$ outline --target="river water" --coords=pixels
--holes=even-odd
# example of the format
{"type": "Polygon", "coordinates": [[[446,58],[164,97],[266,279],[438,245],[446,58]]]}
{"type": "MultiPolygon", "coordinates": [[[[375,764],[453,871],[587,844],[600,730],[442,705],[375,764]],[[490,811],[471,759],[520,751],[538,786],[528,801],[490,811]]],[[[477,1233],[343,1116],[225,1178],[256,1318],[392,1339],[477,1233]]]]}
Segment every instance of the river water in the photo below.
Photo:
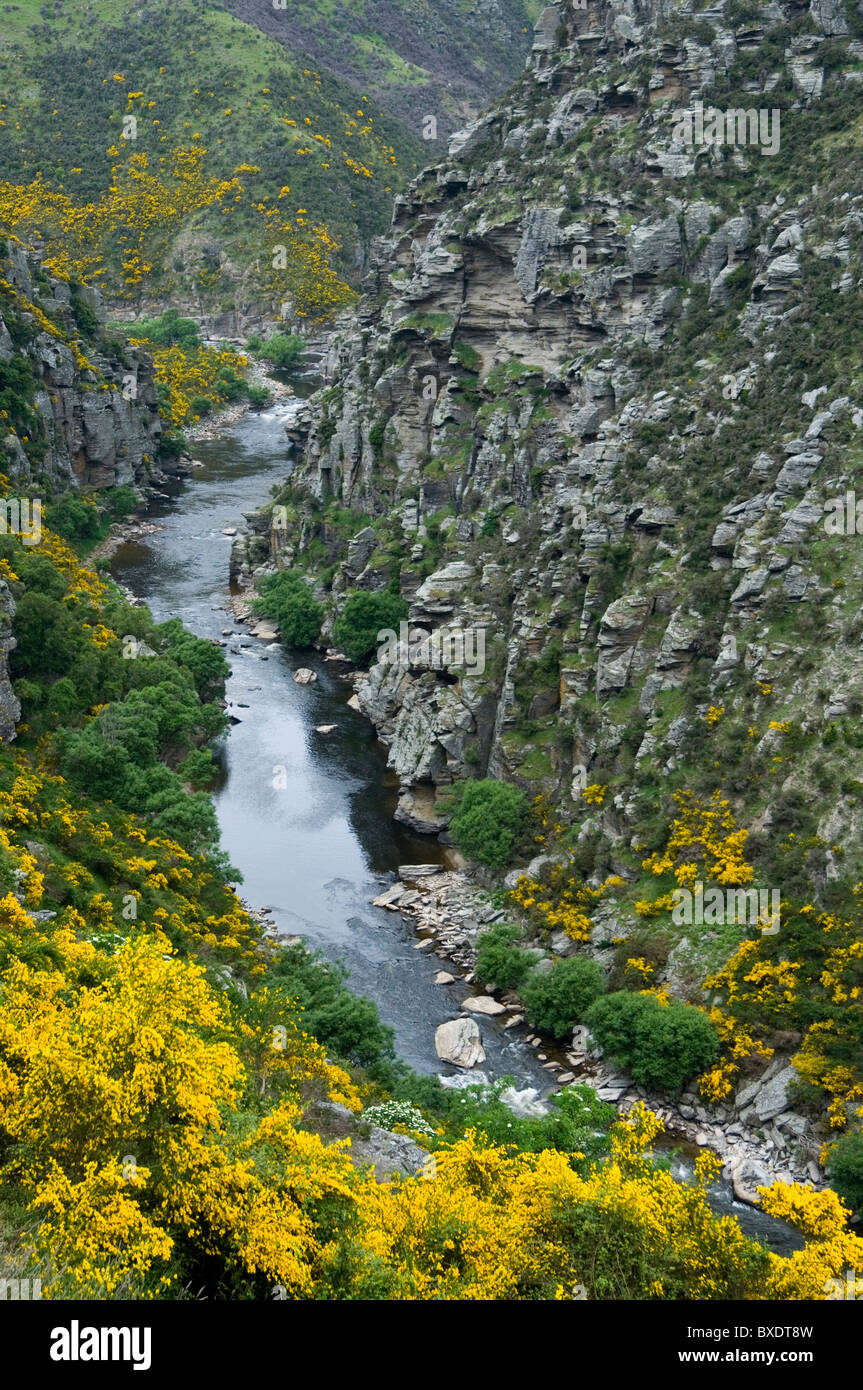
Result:
{"type": "MultiPolygon", "coordinates": [[[[384,1021],[395,1028],[397,1052],[420,1073],[447,1073],[434,1052],[434,1029],[457,1015],[467,987],[435,985],[433,975],[447,963],[413,948],[418,937],[400,915],[369,906],[400,864],[440,861],[438,842],[411,834],[393,820],[397,788],[387,784],[385,757],[370,723],[346,705],[352,689],[312,653],[289,653],[251,637],[231,617],[227,576],[232,539],[223,531],[244,525],[243,513],[259,507],[293,466],[285,426],[297,406],[289,399],[262,413],[249,413],[216,440],[196,443],[192,452],[203,465],[147,513],[162,529],[143,541],[123,544],[111,564],[115,578],[148,604],[158,622],[177,615],[196,635],[224,640],[231,671],[226,693],[230,713],[239,719],[221,749],[222,776],[215,797],[223,847],[244,879],[239,891],[251,908],[267,908],[282,933],[301,935],[309,945],[349,968],[351,989],[374,1000],[384,1021]],[[319,675],[315,685],[297,686],[291,676],[298,666],[310,666],[319,675]],[[316,734],[316,725],[337,724],[332,735],[316,734]]],[[[520,1084],[548,1090],[548,1077],[529,1049],[491,1019],[480,1022],[489,1076],[513,1075],[520,1084]]]]}
{"type": "MultiPolygon", "coordinates": [[[[434,1031],[441,1022],[457,1017],[467,986],[436,986],[433,975],[449,963],[414,948],[417,937],[402,916],[369,905],[401,864],[439,862],[442,851],[435,840],[413,835],[393,821],[397,790],[387,775],[385,755],[369,722],[346,705],[352,688],[311,652],[292,653],[250,637],[231,615],[228,574],[232,538],[223,532],[244,526],[243,514],[260,506],[294,466],[285,428],[298,404],[288,399],[261,413],[249,413],[215,440],[197,443],[192,451],[202,466],[147,513],[161,528],[147,539],[123,544],[111,564],[115,578],[149,606],[158,622],[176,616],[195,634],[224,641],[231,670],[226,693],[230,713],[239,720],[218,752],[222,775],[214,797],[225,851],[244,879],[239,892],[251,908],[265,908],[284,935],[298,935],[327,958],[348,967],[350,989],[375,1001],[382,1019],[394,1028],[398,1054],[419,1072],[453,1076],[457,1069],[441,1064],[434,1050],[434,1031]],[[291,677],[299,665],[314,668],[319,680],[310,686],[298,686],[291,677]],[[336,733],[321,736],[315,727],[336,723],[336,733]]],[[[487,1077],[513,1076],[517,1085],[549,1092],[549,1080],[532,1051],[493,1019],[479,1019],[487,1061],[483,1069],[487,1077]]],[[[725,1183],[713,1198],[718,1210],[734,1211],[744,1229],[783,1252],[801,1244],[789,1228],[735,1202],[725,1183]]],[[[677,1160],[680,1178],[691,1175],[691,1160],[677,1160]]]]}

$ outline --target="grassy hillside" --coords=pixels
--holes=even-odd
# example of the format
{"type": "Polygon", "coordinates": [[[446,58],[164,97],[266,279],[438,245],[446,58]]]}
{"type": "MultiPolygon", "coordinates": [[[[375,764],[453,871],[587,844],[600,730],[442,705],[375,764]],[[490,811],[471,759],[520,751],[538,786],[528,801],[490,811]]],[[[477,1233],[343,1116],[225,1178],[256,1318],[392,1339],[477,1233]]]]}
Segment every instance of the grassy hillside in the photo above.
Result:
{"type": "MultiPolygon", "coordinates": [[[[282,12],[263,2],[208,7],[206,17],[188,0],[156,0],[139,7],[108,0],[80,1],[62,8],[26,3],[5,7],[0,56],[0,171],[13,184],[27,184],[38,174],[80,206],[96,199],[109,188],[119,156],[146,153],[150,164],[178,148],[206,148],[208,174],[227,179],[243,164],[246,207],[283,195],[282,209],[326,225],[341,245],[341,267],[350,273],[358,246],[388,226],[393,195],[442,146],[447,133],[502,87],[522,62],[531,23],[523,0],[507,0],[499,18],[472,19],[463,0],[451,0],[443,9],[425,4],[367,5],[349,13],[331,0],[295,5],[282,12]],[[437,140],[418,138],[427,113],[438,118],[437,140]]],[[[251,214],[227,235],[230,245],[255,223],[251,214]]],[[[244,258],[262,248],[243,247],[244,258]]]]}

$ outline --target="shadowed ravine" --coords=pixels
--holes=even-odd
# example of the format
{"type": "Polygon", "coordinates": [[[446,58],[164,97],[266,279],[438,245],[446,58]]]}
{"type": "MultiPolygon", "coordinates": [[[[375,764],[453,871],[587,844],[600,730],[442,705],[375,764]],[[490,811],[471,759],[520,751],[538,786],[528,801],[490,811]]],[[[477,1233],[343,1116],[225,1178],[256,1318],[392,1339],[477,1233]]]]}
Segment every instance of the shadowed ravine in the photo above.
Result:
{"type": "MultiPolygon", "coordinates": [[[[374,999],[384,1020],[395,1028],[398,1052],[419,1071],[441,1071],[433,1046],[436,1025],[457,1015],[460,997],[433,983],[442,962],[414,950],[415,935],[399,915],[369,906],[382,877],[406,862],[427,862],[441,857],[438,844],[404,832],[392,818],[396,795],[385,787],[385,758],[370,724],[346,705],[351,689],[310,653],[291,654],[251,638],[229,613],[228,575],[231,540],[222,530],[243,525],[243,513],[256,508],[291,467],[284,425],[295,406],[289,401],[261,414],[249,414],[219,440],[195,445],[194,454],[203,464],[170,502],[155,504],[149,515],[163,528],[144,543],[128,543],[116,554],[112,572],[162,620],[176,614],[197,635],[220,638],[231,627],[226,653],[232,668],[226,699],[241,722],[234,726],[222,753],[223,779],[215,797],[224,848],[243,876],[242,895],[251,908],[269,907],[281,931],[299,935],[331,959],[341,959],[351,972],[351,988],[374,999]],[[318,683],[304,688],[293,683],[292,672],[299,665],[311,665],[318,672],[318,683]],[[316,734],[316,725],[338,724],[332,736],[316,734]]],[[[530,1052],[490,1020],[481,1021],[489,1075],[513,1074],[522,1083],[548,1089],[548,1078],[530,1052]]]]}
{"type": "MultiPolygon", "coordinates": [[[[230,615],[228,579],[231,538],[222,531],[243,525],[243,513],[257,508],[291,468],[290,447],[283,428],[295,406],[289,400],[261,414],[248,414],[218,440],[194,445],[194,455],[202,464],[170,501],[155,504],[148,515],[163,528],[144,542],[127,543],[117,552],[112,567],[115,577],[149,605],[158,621],[176,615],[197,635],[225,640],[232,671],[226,693],[232,713],[239,718],[221,750],[222,778],[215,797],[224,850],[243,875],[242,896],[251,908],[267,907],[283,933],[301,935],[309,945],[349,968],[351,989],[374,1000],[384,1021],[394,1027],[398,1054],[421,1073],[454,1073],[436,1058],[433,1033],[438,1024],[456,1015],[466,988],[436,986],[434,973],[449,963],[414,949],[415,935],[400,915],[371,907],[370,899],[400,863],[433,861],[441,857],[438,843],[409,834],[392,819],[396,789],[387,787],[385,756],[369,723],[346,705],[351,689],[324,662],[308,653],[292,654],[252,638],[230,615]],[[293,683],[292,672],[300,664],[314,668],[319,681],[304,688],[293,683]],[[315,732],[316,726],[335,723],[339,729],[328,737],[315,732]]],[[[481,1019],[487,1077],[511,1074],[519,1085],[550,1091],[548,1077],[531,1051],[490,1018],[481,1019]]],[[[745,1230],[783,1251],[800,1243],[788,1227],[736,1203],[725,1183],[714,1199],[719,1210],[734,1210],[745,1230]]],[[[691,1161],[680,1159],[678,1176],[690,1176],[691,1161]]]]}

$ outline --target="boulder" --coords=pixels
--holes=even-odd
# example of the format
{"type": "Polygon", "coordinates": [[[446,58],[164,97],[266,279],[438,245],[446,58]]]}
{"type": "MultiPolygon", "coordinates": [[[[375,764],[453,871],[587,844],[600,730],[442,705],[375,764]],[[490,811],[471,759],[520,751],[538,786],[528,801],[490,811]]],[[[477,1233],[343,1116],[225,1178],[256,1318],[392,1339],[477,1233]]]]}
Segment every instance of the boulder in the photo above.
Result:
{"type": "Polygon", "coordinates": [[[317,674],[313,671],[307,668],[298,668],[293,675],[294,682],[300,685],[308,685],[317,681],[317,674]]]}
{"type": "Polygon", "coordinates": [[[484,1062],[486,1057],[477,1023],[471,1018],[459,1018],[441,1024],[437,1029],[435,1035],[435,1049],[439,1058],[454,1065],[468,1069],[484,1062]]]}
{"type": "Polygon", "coordinates": [[[742,1158],[732,1169],[730,1175],[735,1196],[739,1201],[752,1205],[759,1205],[760,1199],[757,1189],[760,1186],[770,1186],[773,1180],[766,1166],[754,1158],[742,1158]]]}
{"type": "Polygon", "coordinates": [[[491,996],[471,996],[464,1000],[460,1007],[463,1011],[491,1016],[497,1015],[506,1012],[505,1006],[491,996]]]}

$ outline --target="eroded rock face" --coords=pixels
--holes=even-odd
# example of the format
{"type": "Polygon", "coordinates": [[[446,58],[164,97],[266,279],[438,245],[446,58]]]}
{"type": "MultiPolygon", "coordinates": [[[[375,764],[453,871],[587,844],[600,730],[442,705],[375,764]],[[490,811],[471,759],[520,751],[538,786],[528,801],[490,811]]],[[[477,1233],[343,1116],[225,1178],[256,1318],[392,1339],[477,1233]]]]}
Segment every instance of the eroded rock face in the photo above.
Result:
{"type": "Polygon", "coordinates": [[[15,736],[17,722],[20,716],[20,704],[12,689],[8,663],[9,655],[16,645],[15,639],[12,635],[12,623],[15,613],[15,603],[6,580],[0,580],[0,738],[4,742],[11,742],[15,736]]]}
{"type": "MultiPolygon", "coordinates": [[[[635,12],[624,0],[602,0],[583,12],[564,2],[544,11],[526,74],[504,101],[452,139],[448,158],[422,172],[396,204],[391,235],[372,249],[367,296],[331,340],[323,367],[328,389],[309,404],[303,456],[294,476],[300,522],[289,538],[270,539],[278,563],[307,563],[321,508],[352,508],[366,518],[351,538],[322,530],[336,574],[330,591],[337,612],[349,592],[401,587],[411,634],[394,659],[374,661],[357,683],[357,706],[377,727],[400,787],[398,817],[419,830],[446,830],[445,797],[467,776],[503,777],[550,801],[614,853],[633,838],[637,787],[630,761],[665,785],[686,762],[711,707],[734,709],[742,728],[765,730],[760,688],[769,685],[818,733],[842,714],[818,692],[836,689],[835,648],[840,643],[848,699],[863,689],[863,657],[849,604],[825,582],[817,557],[827,501],[847,489],[847,453],[859,444],[863,403],[798,369],[785,335],[801,315],[801,288],[833,266],[818,312],[839,312],[859,281],[863,191],[856,173],[843,170],[846,196],[831,200],[802,182],[779,193],[762,175],[771,159],[755,148],[692,149],[673,138],[673,114],[718,91],[739,57],[762,42],[722,6],[688,20],[649,0],[635,12]],[[633,788],[586,810],[581,790],[600,777],[628,776],[633,788]],[[456,660],[444,641],[482,633],[484,660],[456,660]],[[801,666],[791,637],[800,619],[824,632],[801,666]]],[[[783,66],[798,85],[800,112],[814,111],[832,90],[817,52],[824,42],[850,44],[840,7],[826,2],[811,9],[814,32],[753,84],[752,107],[765,105],[783,66]]],[[[863,851],[863,820],[844,796],[829,833],[847,852],[863,851]]],[[[812,777],[808,750],[770,782],[770,799],[805,790],[812,777]]],[[[781,3],[763,20],[763,37],[795,15],[781,3]]],[[[857,64],[851,46],[840,67],[857,64]]]]}
{"type": "MultiPolygon", "coordinates": [[[[49,475],[56,490],[75,487],[101,488],[145,482],[158,471],[155,462],[161,440],[161,423],[151,357],[142,350],[128,346],[121,357],[106,356],[97,345],[81,336],[66,283],[44,276],[36,259],[21,246],[10,245],[2,260],[2,273],[9,287],[9,302],[27,337],[21,346],[15,347],[0,310],[0,363],[10,361],[15,354],[25,357],[35,383],[34,407],[44,433],[44,456],[38,471],[49,475]],[[56,335],[46,324],[57,327],[56,335]]],[[[5,457],[4,470],[16,485],[26,484],[32,471],[25,451],[13,437],[0,441],[5,457]]],[[[101,323],[105,319],[98,290],[85,286],[79,294],[87,310],[101,323]]]]}

